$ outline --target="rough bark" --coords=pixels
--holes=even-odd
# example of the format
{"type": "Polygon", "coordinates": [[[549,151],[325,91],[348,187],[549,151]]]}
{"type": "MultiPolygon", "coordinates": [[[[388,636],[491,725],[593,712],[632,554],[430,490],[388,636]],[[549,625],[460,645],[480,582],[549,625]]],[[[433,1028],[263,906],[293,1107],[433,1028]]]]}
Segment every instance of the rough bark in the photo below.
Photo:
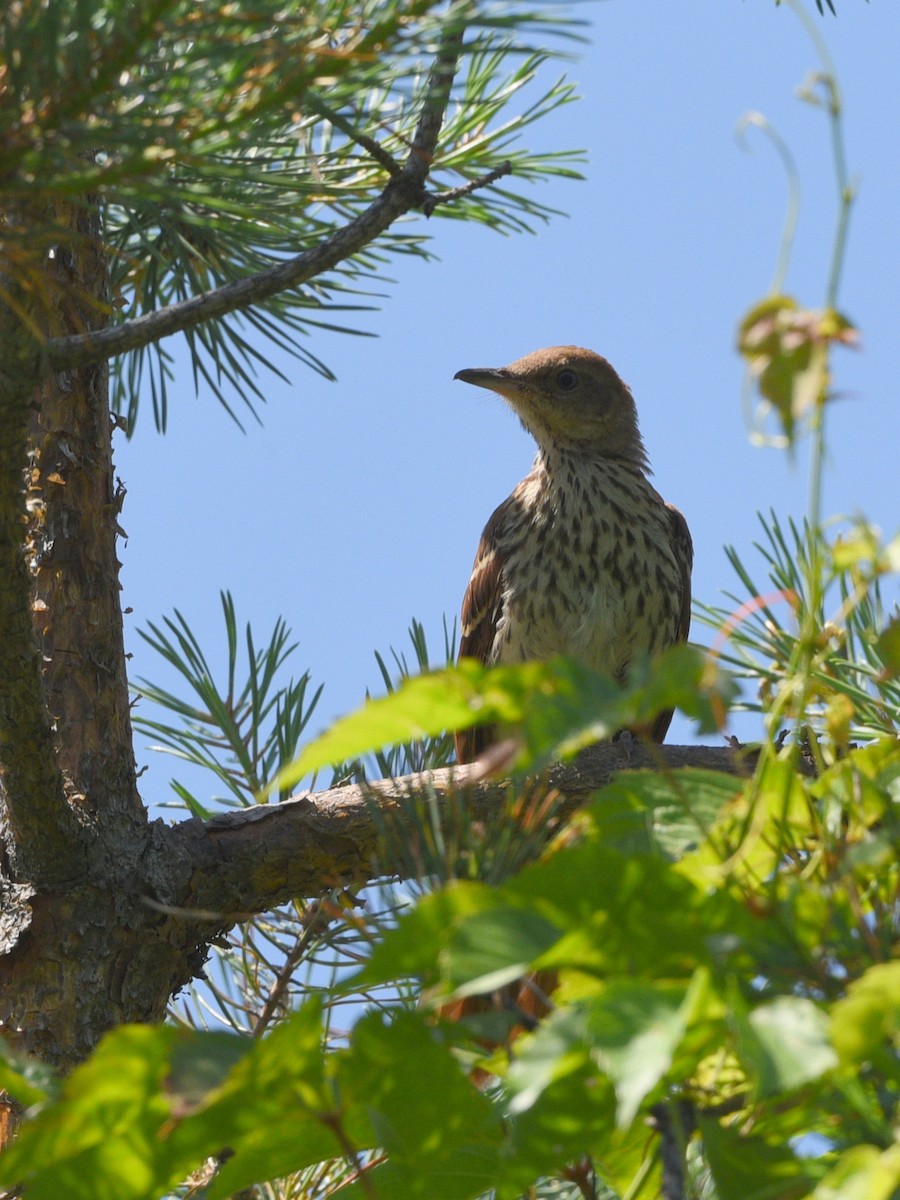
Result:
{"type": "Polygon", "coordinates": [[[47,255],[47,247],[33,229],[47,223],[47,214],[22,208],[4,212],[0,226],[4,268],[0,277],[0,597],[0,788],[3,849],[11,883],[50,888],[73,875],[72,846],[78,824],[65,801],[62,776],[57,762],[53,727],[47,708],[39,649],[33,636],[31,579],[24,547],[30,522],[24,496],[28,419],[39,374],[39,348],[34,334],[47,298],[27,268],[34,259],[47,255]]]}
{"type": "MultiPolygon", "coordinates": [[[[70,801],[91,821],[125,818],[142,826],[146,819],[136,787],[116,544],[122,490],[114,484],[107,364],[103,362],[44,376],[30,423],[30,467],[25,497],[30,519],[28,550],[33,572],[35,628],[41,655],[49,711],[58,733],[57,752],[70,801]]],[[[84,205],[58,209],[58,237],[48,274],[53,274],[53,304],[47,335],[74,328],[88,332],[108,324],[107,260],[102,247],[100,209],[90,196],[84,205]]]]}
{"type": "MultiPolygon", "coordinates": [[[[98,207],[88,199],[14,223],[16,214],[6,214],[5,236],[17,239],[0,322],[6,368],[0,384],[2,483],[0,534],[4,559],[0,595],[0,754],[2,761],[2,936],[7,953],[0,978],[0,1014],[8,1035],[45,1060],[67,1064],[84,1056],[102,1031],[137,1005],[123,1001],[131,962],[140,960],[145,945],[133,936],[147,916],[131,895],[147,836],[147,817],[136,790],[115,542],[117,532],[106,364],[48,374],[40,351],[43,340],[60,329],[81,331],[108,320],[98,207]]],[[[152,998],[143,1007],[149,1018],[160,1009],[152,998]]]]}

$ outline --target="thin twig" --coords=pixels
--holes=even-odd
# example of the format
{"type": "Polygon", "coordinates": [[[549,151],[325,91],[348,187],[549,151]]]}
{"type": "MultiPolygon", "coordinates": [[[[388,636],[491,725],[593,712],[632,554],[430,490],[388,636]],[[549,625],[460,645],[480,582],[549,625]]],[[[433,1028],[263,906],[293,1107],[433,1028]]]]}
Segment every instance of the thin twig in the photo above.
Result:
{"type": "Polygon", "coordinates": [[[368,1172],[366,1165],[362,1163],[360,1156],[344,1128],[339,1115],[335,1113],[325,1114],[320,1112],[319,1120],[330,1129],[338,1141],[344,1156],[354,1171],[354,1181],[358,1182],[363,1193],[371,1200],[378,1200],[378,1196],[368,1172]]]}
{"type": "Polygon", "coordinates": [[[336,128],[356,144],[367,151],[372,158],[385,169],[391,178],[399,176],[402,172],[402,165],[375,139],[355,128],[351,122],[329,106],[318,96],[307,94],[305,104],[319,115],[324,117],[336,128]]]}
{"type": "Polygon", "coordinates": [[[283,998],[292,980],[294,970],[315,938],[327,928],[335,916],[332,906],[323,900],[313,902],[309,907],[309,915],[306,919],[305,927],[291,950],[285,957],[284,963],[278,972],[253,1030],[253,1035],[256,1039],[262,1036],[283,1005],[283,998]]]}
{"type": "Polygon", "coordinates": [[[433,193],[428,193],[421,206],[425,216],[430,217],[438,205],[449,203],[494,183],[501,178],[512,173],[512,164],[508,159],[492,171],[455,188],[433,193]]]}
{"type": "Polygon", "coordinates": [[[562,1178],[573,1183],[581,1194],[583,1200],[598,1200],[597,1185],[597,1179],[591,1157],[585,1156],[572,1166],[563,1168],[560,1173],[562,1178]]]}

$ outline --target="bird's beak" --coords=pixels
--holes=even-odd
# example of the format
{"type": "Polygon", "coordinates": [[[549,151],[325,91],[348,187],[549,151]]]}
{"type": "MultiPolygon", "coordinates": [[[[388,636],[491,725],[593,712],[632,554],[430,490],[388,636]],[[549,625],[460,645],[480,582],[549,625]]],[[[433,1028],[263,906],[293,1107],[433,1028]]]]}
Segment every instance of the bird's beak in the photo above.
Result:
{"type": "Polygon", "coordinates": [[[491,368],[472,368],[460,370],[455,374],[454,379],[502,393],[503,393],[505,384],[508,388],[510,382],[508,374],[505,369],[491,368]]]}

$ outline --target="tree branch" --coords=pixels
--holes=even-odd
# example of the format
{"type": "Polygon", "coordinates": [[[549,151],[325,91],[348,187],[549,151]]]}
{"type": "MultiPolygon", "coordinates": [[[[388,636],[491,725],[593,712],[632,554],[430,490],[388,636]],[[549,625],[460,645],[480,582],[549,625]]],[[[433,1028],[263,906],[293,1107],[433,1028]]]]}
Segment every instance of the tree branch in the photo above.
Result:
{"type": "Polygon", "coordinates": [[[430,75],[411,148],[401,170],[394,172],[381,193],[367,209],[324,241],[284,263],[118,325],[76,335],[49,339],[45,346],[46,361],[54,371],[67,370],[108,359],[145,346],[160,339],[260,303],[281,292],[299,286],[363,249],[401,216],[426,202],[425,185],[433,160],[462,46],[464,25],[456,24],[445,34],[430,75]]]}
{"type": "Polygon", "coordinates": [[[512,173],[512,163],[507,160],[488,173],[455,188],[435,193],[430,193],[425,199],[422,206],[425,215],[430,216],[439,205],[451,202],[492,184],[501,178],[512,173]]]}
{"type": "Polygon", "coordinates": [[[662,1165],[662,1179],[661,1194],[662,1200],[686,1200],[686,1150],[696,1125],[696,1117],[691,1102],[683,1099],[674,1099],[655,1105],[651,1112],[651,1123],[659,1133],[661,1142],[660,1153],[662,1165]]]}
{"type": "MultiPolygon", "coordinates": [[[[512,785],[507,781],[480,779],[477,764],[301,795],[278,805],[263,805],[238,812],[223,813],[204,823],[192,820],[163,831],[163,836],[177,842],[179,855],[187,851],[194,865],[182,907],[195,911],[201,920],[219,920],[229,914],[232,921],[294,898],[320,895],[326,888],[342,885],[356,887],[385,876],[405,874],[409,868],[392,853],[393,834],[404,822],[408,806],[427,797],[445,813],[454,799],[464,792],[473,821],[495,812],[512,785]]],[[[584,752],[573,764],[559,766],[549,773],[548,784],[564,796],[564,810],[574,811],[619,771],[637,769],[675,769],[686,765],[740,774],[749,769],[742,753],[731,748],[665,746],[617,743],[603,743],[584,752]]]]}

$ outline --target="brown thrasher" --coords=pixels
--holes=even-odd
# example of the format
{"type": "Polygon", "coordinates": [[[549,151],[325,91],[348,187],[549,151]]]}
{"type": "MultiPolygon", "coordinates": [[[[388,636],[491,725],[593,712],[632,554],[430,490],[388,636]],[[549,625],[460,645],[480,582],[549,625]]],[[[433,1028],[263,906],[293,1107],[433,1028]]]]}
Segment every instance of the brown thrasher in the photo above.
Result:
{"type": "MultiPolygon", "coordinates": [[[[460,653],[490,665],[567,655],[622,682],[635,655],[656,653],[687,638],[690,621],[691,536],[683,514],[663,500],[648,481],[649,468],[631,392],[605,358],[577,346],[561,346],[536,351],[504,367],[460,370],[454,378],[498,392],[508,402],[539,446],[532,470],[494,512],[483,532],[463,602],[460,653]]],[[[553,977],[539,977],[504,990],[499,1002],[526,1026],[547,1011],[546,995],[555,987],[553,977]]],[[[456,733],[457,761],[472,762],[493,739],[490,728],[480,727],[456,733]]],[[[472,997],[442,1009],[443,1016],[455,1020],[490,1007],[485,998],[472,997]]],[[[663,711],[648,732],[654,741],[663,741],[673,713],[663,711]]]]}
{"type": "MultiPolygon", "coordinates": [[[[454,378],[497,392],[506,399],[539,446],[532,470],[494,512],[483,531],[463,603],[459,653],[490,665],[567,655],[622,682],[635,654],[653,654],[686,639],[690,621],[691,537],[683,514],[663,500],[648,481],[649,466],[631,393],[608,361],[587,349],[565,346],[539,350],[504,367],[460,370],[454,378]]],[[[471,762],[491,741],[491,730],[480,727],[456,735],[457,760],[471,762]]],[[[655,742],[663,740],[673,714],[664,711],[649,730],[655,742]]]]}

